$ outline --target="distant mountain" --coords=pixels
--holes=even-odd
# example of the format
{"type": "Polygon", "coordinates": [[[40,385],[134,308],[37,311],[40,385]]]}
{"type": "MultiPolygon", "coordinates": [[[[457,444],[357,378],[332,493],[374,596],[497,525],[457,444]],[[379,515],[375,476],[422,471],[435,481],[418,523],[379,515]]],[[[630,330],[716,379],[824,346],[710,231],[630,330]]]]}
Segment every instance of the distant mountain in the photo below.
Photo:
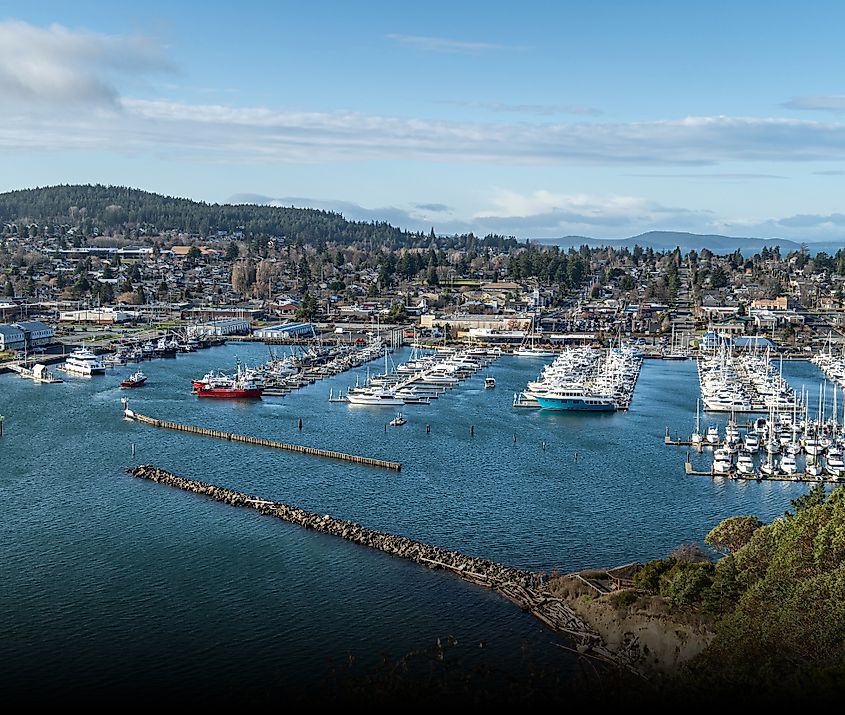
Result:
{"type": "MultiPolygon", "coordinates": [[[[677,246],[684,252],[706,248],[718,255],[732,253],[738,249],[747,256],[757,253],[764,247],[772,248],[778,245],[782,255],[799,249],[801,244],[787,239],[769,239],[745,237],[734,237],[712,234],[695,234],[686,232],[650,231],[633,237],[618,239],[597,239],[581,236],[568,236],[559,238],[539,239],[531,241],[539,244],[554,245],[566,248],[584,245],[591,247],[612,247],[632,249],[636,244],[644,248],[649,247],[656,251],[674,250],[677,246]]],[[[841,247],[841,243],[827,242],[823,243],[807,243],[809,250],[813,253],[820,251],[834,252],[841,247]]]]}

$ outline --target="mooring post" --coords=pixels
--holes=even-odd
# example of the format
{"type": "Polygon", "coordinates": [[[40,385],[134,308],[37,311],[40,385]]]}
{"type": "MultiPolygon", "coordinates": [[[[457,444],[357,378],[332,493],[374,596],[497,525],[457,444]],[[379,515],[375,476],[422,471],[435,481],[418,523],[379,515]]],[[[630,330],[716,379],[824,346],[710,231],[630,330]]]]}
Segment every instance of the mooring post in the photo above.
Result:
{"type": "Polygon", "coordinates": [[[303,424],[301,416],[298,421],[298,430],[301,431],[303,427],[303,424]]]}

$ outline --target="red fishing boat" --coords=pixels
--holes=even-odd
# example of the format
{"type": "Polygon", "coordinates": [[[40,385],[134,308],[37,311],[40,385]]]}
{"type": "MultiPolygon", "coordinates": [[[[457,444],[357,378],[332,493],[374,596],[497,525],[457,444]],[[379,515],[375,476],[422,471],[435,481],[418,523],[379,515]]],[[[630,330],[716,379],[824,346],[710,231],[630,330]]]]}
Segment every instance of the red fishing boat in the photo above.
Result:
{"type": "Polygon", "coordinates": [[[137,371],[125,379],[120,383],[120,387],[126,389],[139,387],[144,385],[148,377],[141,371],[137,371]]]}

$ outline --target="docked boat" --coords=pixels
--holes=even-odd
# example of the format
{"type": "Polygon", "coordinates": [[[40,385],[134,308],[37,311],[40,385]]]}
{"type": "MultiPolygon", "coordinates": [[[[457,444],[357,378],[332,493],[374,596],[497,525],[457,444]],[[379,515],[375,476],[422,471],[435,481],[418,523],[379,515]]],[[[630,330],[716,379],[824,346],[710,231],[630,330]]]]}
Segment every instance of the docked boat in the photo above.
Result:
{"type": "Polygon", "coordinates": [[[714,455],[713,467],[712,468],[714,474],[727,475],[733,471],[734,467],[731,455],[727,450],[720,448],[715,450],[714,455]]]}
{"type": "Polygon", "coordinates": [[[93,352],[86,348],[80,347],[75,350],[68,355],[62,369],[69,373],[87,376],[105,373],[106,367],[93,352]]]}
{"type": "Polygon", "coordinates": [[[797,463],[794,455],[787,452],[782,457],[780,461],[780,469],[785,475],[790,476],[797,474],[798,470],[797,463]]]}
{"type": "Polygon", "coordinates": [[[484,385],[485,389],[491,389],[496,387],[496,381],[494,377],[488,375],[485,379],[484,385]]]}
{"type": "Polygon", "coordinates": [[[407,420],[403,417],[401,413],[397,413],[396,417],[395,417],[388,423],[392,426],[401,426],[406,424],[407,420]]]}
{"type": "Polygon", "coordinates": [[[825,461],[825,468],[828,474],[835,477],[840,477],[845,476],[845,461],[843,461],[843,453],[837,449],[830,449],[827,454],[825,461]]]}
{"type": "Polygon", "coordinates": [[[143,386],[146,382],[148,378],[140,369],[125,379],[120,383],[120,387],[124,389],[134,388],[143,386]]]}
{"type": "Polygon", "coordinates": [[[582,389],[561,389],[551,391],[545,394],[536,396],[536,400],[542,409],[565,411],[615,411],[619,408],[613,397],[602,394],[588,392],[582,389]]]}
{"type": "Polygon", "coordinates": [[[373,388],[360,391],[354,391],[350,390],[347,394],[347,399],[350,404],[373,406],[397,406],[404,405],[405,401],[397,395],[394,390],[373,388]]]}
{"type": "Polygon", "coordinates": [[[239,364],[236,374],[232,377],[222,374],[206,376],[197,388],[195,382],[195,392],[198,397],[230,399],[260,399],[264,390],[264,385],[258,381],[251,372],[242,371],[239,364]]]}
{"type": "Polygon", "coordinates": [[[756,472],[751,453],[744,449],[739,451],[736,464],[737,473],[743,476],[754,476],[756,472]]]}

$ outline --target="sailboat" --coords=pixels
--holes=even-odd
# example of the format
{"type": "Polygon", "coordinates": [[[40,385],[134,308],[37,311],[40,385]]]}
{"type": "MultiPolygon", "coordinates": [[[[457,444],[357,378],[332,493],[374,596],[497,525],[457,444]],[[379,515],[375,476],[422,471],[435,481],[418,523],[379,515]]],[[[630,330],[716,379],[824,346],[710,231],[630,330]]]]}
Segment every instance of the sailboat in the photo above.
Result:
{"type": "Polygon", "coordinates": [[[545,358],[557,356],[554,351],[535,346],[535,342],[536,334],[534,324],[534,318],[532,315],[532,320],[530,332],[523,340],[522,344],[512,353],[517,356],[524,357],[545,358]],[[530,347],[528,344],[530,341],[530,347]]]}
{"type": "Polygon", "coordinates": [[[697,399],[696,404],[696,416],[695,427],[690,440],[693,446],[701,446],[703,439],[700,429],[700,399],[697,399]]]}

